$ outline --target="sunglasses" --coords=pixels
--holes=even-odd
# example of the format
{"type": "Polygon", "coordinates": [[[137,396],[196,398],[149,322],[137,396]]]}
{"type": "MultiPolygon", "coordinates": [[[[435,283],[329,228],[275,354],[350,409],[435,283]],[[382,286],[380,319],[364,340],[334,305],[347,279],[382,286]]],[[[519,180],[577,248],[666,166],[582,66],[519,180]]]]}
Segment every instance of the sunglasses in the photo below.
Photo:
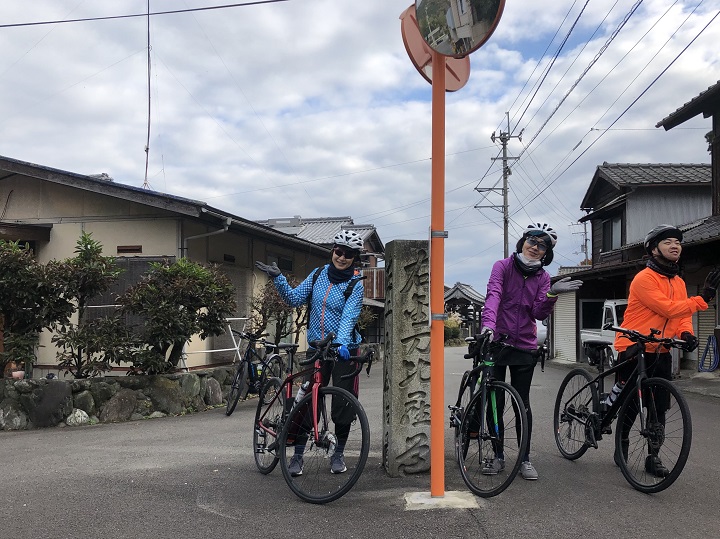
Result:
{"type": "Polygon", "coordinates": [[[340,247],[334,247],[333,250],[334,254],[339,257],[343,257],[349,260],[354,258],[357,256],[357,252],[352,250],[346,250],[340,247]]]}
{"type": "Polygon", "coordinates": [[[539,251],[543,252],[547,251],[547,246],[545,242],[532,237],[528,237],[525,242],[531,247],[536,247],[539,251]]]}

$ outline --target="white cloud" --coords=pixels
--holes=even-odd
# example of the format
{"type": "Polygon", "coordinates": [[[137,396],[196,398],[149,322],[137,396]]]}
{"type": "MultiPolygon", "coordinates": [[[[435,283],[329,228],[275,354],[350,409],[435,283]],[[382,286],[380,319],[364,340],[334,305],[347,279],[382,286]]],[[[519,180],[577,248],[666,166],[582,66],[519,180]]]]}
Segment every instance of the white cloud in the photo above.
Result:
{"type": "MultiPolygon", "coordinates": [[[[315,216],[351,215],[359,222],[376,224],[382,240],[427,238],[430,212],[431,88],[413,67],[402,44],[399,16],[411,2],[392,0],[348,3],[335,0],[292,0],[273,4],[151,17],[151,131],[149,181],[153,189],[200,200],[252,220],[292,215],[315,216]]],[[[655,123],[720,79],[716,49],[720,26],[712,24],[667,72],[609,130],[605,131],[712,18],[714,12],[686,1],[659,0],[643,4],[514,166],[510,180],[511,250],[521,229],[531,220],[551,223],[561,234],[552,270],[582,260],[579,205],[595,169],[602,162],[710,162],[703,136],[711,122],[700,117],[668,133],[654,128],[655,123]]],[[[533,101],[528,99],[581,8],[569,0],[547,3],[519,0],[507,3],[502,20],[489,42],[471,56],[472,71],[467,86],[446,96],[446,282],[465,281],[483,293],[491,265],[503,252],[502,213],[497,209],[475,209],[482,196],[473,188],[500,185],[499,145],[490,142],[490,133],[507,128],[505,112],[509,110],[513,135],[524,128],[523,141],[510,140],[509,155],[520,155],[632,6],[633,0],[620,0],[609,15],[605,3],[591,2],[533,101]]],[[[0,155],[80,173],[107,172],[121,183],[143,185],[147,128],[147,19],[137,18],[0,29],[0,155]]],[[[5,0],[0,5],[2,24],[144,13],[145,1],[5,0]]],[[[186,1],[152,0],[152,12],[220,4],[208,0],[186,1]]],[[[500,195],[493,194],[482,205],[501,203],[500,195]]]]}

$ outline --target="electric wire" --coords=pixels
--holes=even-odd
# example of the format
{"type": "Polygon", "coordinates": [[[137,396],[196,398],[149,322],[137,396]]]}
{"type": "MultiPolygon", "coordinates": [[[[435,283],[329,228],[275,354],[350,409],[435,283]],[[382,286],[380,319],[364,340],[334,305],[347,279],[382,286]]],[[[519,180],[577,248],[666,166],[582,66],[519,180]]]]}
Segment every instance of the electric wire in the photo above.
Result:
{"type": "Polygon", "coordinates": [[[586,0],[580,12],[571,26],[557,50],[553,58],[548,67],[545,71],[530,100],[527,104],[523,112],[510,133],[514,133],[535,98],[537,94],[553,67],[579,21],[587,6],[590,0],[586,0]]]}
{"type": "MultiPolygon", "coordinates": [[[[532,79],[535,73],[542,63],[546,54],[565,23],[577,2],[577,0],[574,0],[572,4],[559,25],[553,36],[548,43],[545,49],[539,58],[535,66],[510,106],[507,110],[512,110],[525,89],[532,79]]],[[[521,108],[530,94],[527,95],[519,107],[521,108]]],[[[497,130],[501,129],[502,120],[496,129],[497,130]]]]}
{"type": "MultiPolygon", "coordinates": [[[[555,127],[538,143],[535,145],[535,150],[540,146],[561,126],[565,123],[568,119],[590,96],[619,66],[630,54],[669,13],[679,0],[675,0],[659,18],[655,20],[651,26],[615,64],[598,82],[595,86],[586,93],[573,109],[569,111],[563,119],[559,121],[555,127]]],[[[534,150],[528,153],[532,154],[534,150]]]]}
{"type": "Polygon", "coordinates": [[[536,132],[526,146],[530,147],[534,141],[569,96],[592,68],[602,56],[639,7],[643,2],[643,0],[637,0],[628,13],[612,33],[590,63],[588,65],[560,100],[547,118],[536,132]]]}
{"type": "Polygon", "coordinates": [[[0,28],[13,28],[44,25],[70,23],[86,22],[123,19],[164,15],[223,9],[252,6],[266,4],[270,4],[291,1],[289,0],[258,0],[249,2],[210,6],[205,7],[163,11],[150,13],[132,14],[112,16],[82,18],[74,19],[68,19],[20,23],[0,24],[0,28]]]}
{"type": "MultiPolygon", "coordinates": [[[[675,57],[653,80],[623,111],[610,125],[608,130],[614,126],[657,82],[675,63],[689,48],[705,31],[720,14],[719,10],[712,18],[675,57]]],[[[564,175],[583,155],[588,152],[607,131],[607,130],[601,132],[599,136],[558,175],[544,187],[543,192],[547,189],[564,175]]]]}

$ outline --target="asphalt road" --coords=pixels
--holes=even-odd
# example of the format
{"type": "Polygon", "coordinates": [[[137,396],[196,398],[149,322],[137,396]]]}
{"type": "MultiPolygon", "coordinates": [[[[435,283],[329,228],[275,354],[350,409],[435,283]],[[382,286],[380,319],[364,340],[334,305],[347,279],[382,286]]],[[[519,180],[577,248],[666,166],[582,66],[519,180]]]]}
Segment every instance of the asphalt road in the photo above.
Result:
{"type": "MultiPolygon", "coordinates": [[[[534,419],[532,458],[541,479],[531,483],[518,478],[503,494],[491,499],[474,498],[477,508],[406,510],[407,493],[429,493],[430,474],[394,479],[387,477],[381,467],[382,367],[378,366],[361,383],[361,399],[369,415],[372,435],[371,453],[365,472],[353,490],[340,500],[324,506],[306,504],[290,493],[279,470],[265,477],[256,471],[251,452],[251,427],[255,401],[241,402],[232,417],[225,417],[224,408],[188,416],[106,425],[0,433],[0,537],[17,539],[66,538],[132,538],[285,537],[310,534],[330,538],[540,537],[565,538],[588,537],[650,537],[654,539],[720,536],[717,502],[720,461],[717,457],[720,437],[717,421],[720,410],[720,399],[686,393],[692,412],[694,435],[689,461],[679,480],[667,491],[649,496],[631,489],[612,461],[612,439],[573,463],[560,457],[552,435],[552,409],[557,389],[568,368],[549,365],[544,373],[537,371],[532,392],[534,419]]],[[[446,349],[446,402],[454,399],[459,377],[468,362],[461,360],[463,349],[446,349]]],[[[467,493],[454,462],[451,434],[448,428],[445,443],[445,491],[467,493]]]]}

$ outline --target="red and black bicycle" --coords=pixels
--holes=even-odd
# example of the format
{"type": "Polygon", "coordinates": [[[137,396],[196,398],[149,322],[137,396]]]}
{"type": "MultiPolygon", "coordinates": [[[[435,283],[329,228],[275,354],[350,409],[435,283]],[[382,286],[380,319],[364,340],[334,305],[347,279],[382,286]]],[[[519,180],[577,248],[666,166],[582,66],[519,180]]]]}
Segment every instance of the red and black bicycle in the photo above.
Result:
{"type": "MultiPolygon", "coordinates": [[[[311,357],[299,363],[301,367],[310,366],[296,373],[292,373],[293,357],[298,345],[282,345],[288,354],[285,380],[270,377],[260,392],[253,430],[254,460],[261,473],[268,474],[280,463],[286,483],[296,495],[307,502],[320,504],[333,501],[343,496],[353,487],[361,475],[369,454],[369,427],[366,413],[356,397],[344,389],[332,386],[323,386],[321,370],[324,364],[338,362],[334,334],[329,333],[324,340],[309,343],[313,352],[311,357]],[[299,390],[300,398],[292,393],[297,381],[304,381],[299,390]]],[[[374,351],[370,350],[364,355],[350,359],[357,365],[355,371],[342,377],[349,378],[357,375],[365,364],[369,373],[374,351]]]]}

